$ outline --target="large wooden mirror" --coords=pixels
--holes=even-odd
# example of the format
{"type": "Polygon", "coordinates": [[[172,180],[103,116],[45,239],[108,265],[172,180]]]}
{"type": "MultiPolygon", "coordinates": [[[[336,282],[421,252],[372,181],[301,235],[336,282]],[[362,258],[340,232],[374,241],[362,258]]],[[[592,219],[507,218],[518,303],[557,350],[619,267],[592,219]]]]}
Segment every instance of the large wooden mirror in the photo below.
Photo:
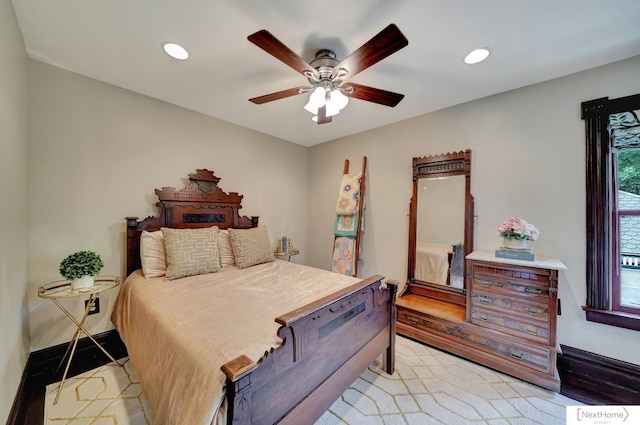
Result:
{"type": "Polygon", "coordinates": [[[471,174],[471,150],[423,157],[413,158],[413,193],[410,205],[408,283],[412,285],[412,292],[422,292],[426,295],[445,300],[464,303],[465,286],[464,271],[464,257],[473,250],[473,229],[474,201],[470,192],[471,174]]]}

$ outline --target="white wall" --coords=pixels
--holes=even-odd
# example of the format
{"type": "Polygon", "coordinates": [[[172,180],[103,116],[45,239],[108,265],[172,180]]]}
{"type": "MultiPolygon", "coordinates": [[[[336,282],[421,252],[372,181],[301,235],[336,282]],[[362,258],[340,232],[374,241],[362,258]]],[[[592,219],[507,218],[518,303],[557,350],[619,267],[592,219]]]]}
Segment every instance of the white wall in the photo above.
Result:
{"type": "Polygon", "coordinates": [[[27,184],[28,180],[27,153],[27,56],[10,0],[2,0],[0,6],[0,88],[0,180],[3,184],[0,214],[0,298],[0,423],[6,423],[29,353],[29,344],[27,306],[25,295],[27,287],[27,184]]]}
{"type": "Polygon", "coordinates": [[[580,102],[606,96],[613,98],[640,93],[640,56],[630,59],[577,74],[474,101],[364,133],[316,146],[310,149],[309,159],[310,207],[309,247],[308,264],[328,268],[331,256],[333,208],[344,158],[358,164],[363,154],[368,157],[367,215],[361,276],[375,274],[406,281],[408,230],[408,209],[412,182],[411,165],[412,157],[472,149],[472,192],[475,197],[476,214],[475,249],[493,251],[502,242],[496,235],[496,227],[506,218],[518,215],[540,228],[541,236],[531,247],[537,256],[559,257],[569,269],[560,273],[559,296],[562,301],[562,314],[558,321],[559,343],[640,365],[638,332],[584,321],[585,316],[581,308],[586,299],[585,267],[585,146],[584,125],[580,117],[580,102]]]}
{"type": "MultiPolygon", "coordinates": [[[[284,234],[291,236],[302,253],[291,261],[305,262],[307,215],[307,148],[287,142],[32,60],[29,64],[29,231],[29,294],[31,351],[67,342],[74,333],[74,326],[52,302],[37,298],[37,288],[46,282],[62,279],[58,272],[59,261],[76,250],[90,249],[100,253],[105,264],[102,274],[124,275],[124,252],[125,216],[145,217],[156,214],[154,188],[169,186],[182,189],[187,181],[187,175],[199,168],[208,168],[221,178],[219,185],[226,192],[237,192],[244,195],[242,215],[261,215],[261,224],[267,225],[272,239],[284,234]]],[[[110,314],[118,290],[113,290],[101,295],[101,313],[87,318],[87,329],[94,333],[111,329],[110,314]]],[[[65,306],[77,313],[83,308],[83,298],[65,300],[65,306]]],[[[5,182],[17,180],[6,177],[5,182]]]]}

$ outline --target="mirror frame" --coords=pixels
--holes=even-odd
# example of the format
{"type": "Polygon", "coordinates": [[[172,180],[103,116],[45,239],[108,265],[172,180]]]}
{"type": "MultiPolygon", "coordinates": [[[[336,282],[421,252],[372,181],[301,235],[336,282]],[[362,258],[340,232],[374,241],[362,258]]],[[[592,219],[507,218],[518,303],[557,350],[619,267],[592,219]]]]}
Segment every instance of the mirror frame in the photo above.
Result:
{"type": "Polygon", "coordinates": [[[417,211],[419,178],[435,178],[461,175],[465,175],[465,210],[464,215],[465,219],[463,255],[466,257],[473,249],[474,219],[474,199],[470,192],[471,178],[471,149],[463,151],[422,157],[413,157],[413,194],[410,202],[409,225],[408,270],[408,283],[407,288],[412,292],[449,302],[466,305],[466,267],[463,268],[463,289],[430,282],[415,280],[416,251],[417,211]]]}

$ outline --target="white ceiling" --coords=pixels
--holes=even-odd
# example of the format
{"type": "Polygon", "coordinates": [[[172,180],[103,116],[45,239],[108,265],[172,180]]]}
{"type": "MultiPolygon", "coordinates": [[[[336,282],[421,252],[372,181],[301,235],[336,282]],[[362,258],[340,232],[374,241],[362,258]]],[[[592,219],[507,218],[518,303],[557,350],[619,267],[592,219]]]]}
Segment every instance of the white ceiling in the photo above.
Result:
{"type": "Polygon", "coordinates": [[[559,77],[640,54],[640,0],[323,0],[312,2],[296,0],[12,0],[29,57],[34,59],[305,146],[310,146],[504,91],[559,77]],[[300,95],[256,106],[247,99],[306,84],[307,79],[248,41],[246,36],[264,28],[309,62],[322,47],[334,50],[340,61],[392,22],[396,24],[410,42],[408,46],[352,78],[354,82],[406,95],[395,109],[355,99],[330,124],[318,125],[311,121],[311,115],[303,109],[308,95],[300,95]],[[489,46],[493,53],[486,62],[472,66],[463,64],[463,57],[473,48],[489,46]],[[191,54],[187,61],[175,61],[162,51],[161,44],[168,41],[182,44],[191,54]]]}

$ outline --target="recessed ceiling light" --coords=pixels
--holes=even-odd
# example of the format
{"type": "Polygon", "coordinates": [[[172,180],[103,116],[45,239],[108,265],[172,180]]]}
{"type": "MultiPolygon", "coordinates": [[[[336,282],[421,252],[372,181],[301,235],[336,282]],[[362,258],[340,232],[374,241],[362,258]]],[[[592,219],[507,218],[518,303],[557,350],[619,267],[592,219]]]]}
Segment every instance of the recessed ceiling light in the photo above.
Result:
{"type": "Polygon", "coordinates": [[[464,62],[468,64],[476,64],[485,60],[490,54],[490,48],[480,48],[472,51],[464,58],[464,62]]]}
{"type": "Polygon", "coordinates": [[[181,46],[177,44],[173,43],[165,43],[163,46],[164,51],[170,56],[176,59],[181,60],[186,60],[189,55],[187,51],[181,46]]]}

